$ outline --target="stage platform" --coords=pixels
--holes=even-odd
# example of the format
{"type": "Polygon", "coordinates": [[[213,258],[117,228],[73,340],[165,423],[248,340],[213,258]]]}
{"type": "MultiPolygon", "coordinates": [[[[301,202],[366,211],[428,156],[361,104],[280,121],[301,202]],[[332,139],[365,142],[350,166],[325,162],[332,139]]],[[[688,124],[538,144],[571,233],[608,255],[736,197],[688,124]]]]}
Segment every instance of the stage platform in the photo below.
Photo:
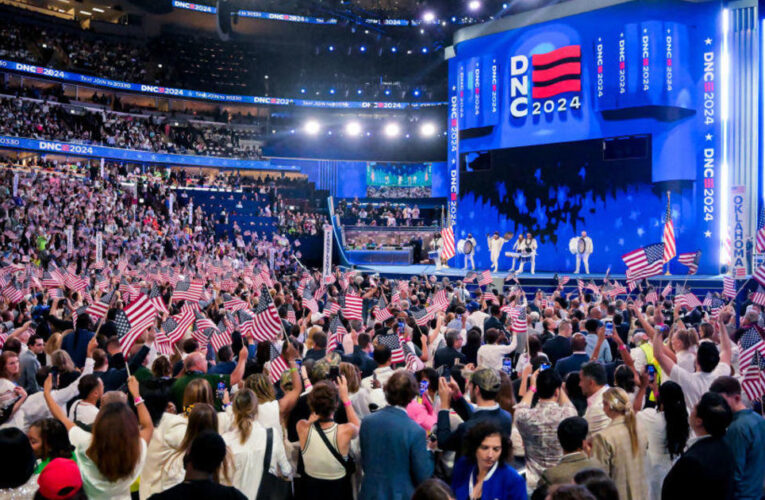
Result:
{"type": "MultiPolygon", "coordinates": [[[[462,279],[466,275],[467,271],[461,268],[445,268],[437,272],[435,265],[363,265],[355,268],[366,273],[376,273],[384,277],[395,279],[407,279],[412,276],[433,275],[439,278],[446,277],[451,281],[462,279]]],[[[708,291],[716,292],[722,290],[722,275],[661,275],[650,278],[647,282],[661,289],[670,281],[675,285],[683,285],[687,280],[687,285],[697,296],[708,291]]],[[[528,271],[518,275],[518,280],[526,290],[539,288],[549,292],[557,286],[557,282],[554,278],[556,273],[548,272],[538,272],[533,275],[528,271]]],[[[562,276],[569,276],[570,280],[565,289],[576,289],[576,279],[582,279],[587,283],[591,278],[596,284],[601,285],[606,273],[578,274],[560,271],[557,275],[562,276]]],[[[497,273],[492,273],[494,287],[498,289],[504,285],[504,280],[510,271],[505,270],[497,273]]],[[[626,276],[622,274],[609,274],[610,278],[626,285],[626,276]]],[[[743,279],[738,281],[737,286],[741,287],[744,283],[743,279]]],[[[756,283],[752,280],[748,285],[756,287],[756,283]]],[[[479,274],[483,269],[475,269],[479,274]]],[[[508,287],[514,283],[508,282],[508,287]]]]}

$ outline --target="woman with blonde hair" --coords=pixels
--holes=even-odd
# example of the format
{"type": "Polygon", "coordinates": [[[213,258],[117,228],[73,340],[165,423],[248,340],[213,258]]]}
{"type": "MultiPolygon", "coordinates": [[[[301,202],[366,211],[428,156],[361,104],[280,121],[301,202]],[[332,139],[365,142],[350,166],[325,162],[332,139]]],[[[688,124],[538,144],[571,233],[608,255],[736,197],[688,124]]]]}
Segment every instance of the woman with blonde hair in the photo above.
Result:
{"type": "Polygon", "coordinates": [[[227,445],[232,457],[233,467],[231,478],[231,483],[251,500],[256,499],[263,478],[268,474],[276,476],[277,465],[285,477],[291,476],[292,468],[287,459],[282,441],[275,434],[272,429],[266,429],[257,421],[258,407],[258,398],[252,390],[246,388],[237,392],[232,403],[232,409],[234,421],[232,430],[223,434],[223,438],[227,445]],[[267,448],[271,448],[271,453],[267,460],[269,464],[268,470],[264,470],[264,460],[267,448]]]}
{"type": "Polygon", "coordinates": [[[52,365],[52,354],[61,348],[62,339],[63,337],[62,333],[56,332],[51,335],[45,344],[44,351],[46,355],[46,365],[52,365]]]}
{"type": "Polygon", "coordinates": [[[635,500],[647,498],[648,492],[644,461],[647,445],[646,440],[638,434],[636,415],[633,410],[629,395],[622,388],[608,388],[603,395],[603,410],[611,420],[607,427],[593,436],[592,449],[592,456],[602,464],[603,468],[614,482],[619,492],[619,498],[623,500],[635,500]]]}
{"type": "Polygon", "coordinates": [[[277,401],[273,384],[265,373],[258,373],[250,375],[245,381],[245,387],[253,391],[258,401],[258,410],[256,419],[264,428],[274,428],[281,440],[282,433],[282,422],[286,421],[289,415],[296,405],[302,391],[302,380],[295,361],[298,354],[296,349],[291,344],[287,344],[283,354],[290,366],[289,375],[291,379],[291,386],[288,391],[284,386],[284,396],[277,401]]]}

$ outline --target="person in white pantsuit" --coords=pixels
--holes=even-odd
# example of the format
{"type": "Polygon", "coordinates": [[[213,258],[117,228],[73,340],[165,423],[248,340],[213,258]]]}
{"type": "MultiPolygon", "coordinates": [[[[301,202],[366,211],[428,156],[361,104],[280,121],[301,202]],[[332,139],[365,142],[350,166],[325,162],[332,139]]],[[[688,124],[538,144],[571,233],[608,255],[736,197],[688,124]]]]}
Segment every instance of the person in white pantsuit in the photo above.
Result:
{"type": "Polygon", "coordinates": [[[589,258],[593,251],[593,243],[590,237],[588,237],[586,231],[582,231],[580,238],[573,238],[574,242],[570,243],[570,247],[573,248],[572,252],[574,252],[576,257],[576,265],[575,274],[580,273],[580,265],[583,261],[585,274],[589,274],[589,258]]]}
{"type": "Polygon", "coordinates": [[[494,234],[487,234],[487,238],[488,248],[490,252],[490,258],[492,265],[492,272],[498,272],[498,259],[499,259],[502,247],[507,240],[499,236],[499,232],[494,232],[494,234]]]}

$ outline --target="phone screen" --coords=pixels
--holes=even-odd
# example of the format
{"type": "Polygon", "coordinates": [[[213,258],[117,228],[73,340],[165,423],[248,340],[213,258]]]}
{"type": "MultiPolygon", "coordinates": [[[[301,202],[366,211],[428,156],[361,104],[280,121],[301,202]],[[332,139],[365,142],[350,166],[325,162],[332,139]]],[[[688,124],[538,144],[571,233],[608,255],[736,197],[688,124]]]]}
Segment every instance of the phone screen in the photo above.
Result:
{"type": "Polygon", "coordinates": [[[508,358],[503,358],[502,369],[502,371],[509,375],[513,374],[512,373],[512,359],[508,358]]]}
{"type": "Polygon", "coordinates": [[[607,336],[611,336],[613,333],[613,322],[609,321],[608,320],[605,324],[605,335],[607,336]]]}

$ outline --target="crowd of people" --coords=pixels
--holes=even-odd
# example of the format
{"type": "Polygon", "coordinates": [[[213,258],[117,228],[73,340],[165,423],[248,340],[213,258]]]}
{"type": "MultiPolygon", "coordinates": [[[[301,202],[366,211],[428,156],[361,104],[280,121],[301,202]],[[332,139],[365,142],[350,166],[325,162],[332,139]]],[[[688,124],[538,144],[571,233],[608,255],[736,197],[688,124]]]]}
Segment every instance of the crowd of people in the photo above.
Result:
{"type": "Polygon", "coordinates": [[[429,225],[437,221],[438,214],[432,209],[421,211],[417,204],[411,205],[404,203],[392,203],[388,201],[377,203],[361,203],[357,197],[352,200],[339,199],[335,208],[335,215],[339,216],[345,225],[372,226],[385,226],[389,227],[402,226],[420,226],[429,225]]]}
{"type": "Polygon", "coordinates": [[[154,39],[139,41],[127,36],[108,36],[83,30],[78,26],[64,26],[32,21],[13,9],[0,23],[0,57],[20,62],[40,65],[128,82],[170,86],[205,91],[249,95],[274,95],[291,97],[341,99],[411,100],[423,99],[434,100],[442,99],[440,87],[435,84],[439,71],[427,71],[414,78],[408,74],[409,64],[425,65],[439,58],[428,52],[421,52],[418,39],[416,50],[395,50],[370,47],[359,52],[360,45],[350,45],[341,51],[342,33],[331,33],[321,47],[276,45],[255,39],[241,38],[235,41],[223,42],[212,36],[186,32],[165,32],[154,39]],[[358,63],[349,66],[348,59],[340,56],[341,52],[358,56],[358,63]],[[314,63],[295,71],[295,61],[314,63]],[[372,68],[367,61],[373,57],[376,63],[372,68]]]}
{"type": "Polygon", "coordinates": [[[2,97],[0,101],[0,134],[27,138],[46,139],[167,153],[259,159],[262,153],[257,138],[251,131],[223,126],[206,126],[175,122],[160,114],[140,115],[90,110],[80,107],[67,106],[54,101],[29,99],[18,97],[2,97]]]}
{"type": "Polygon", "coordinates": [[[763,307],[749,300],[739,306],[688,307],[685,302],[638,293],[614,297],[607,288],[578,293],[572,287],[527,294],[519,284],[500,290],[425,276],[396,281],[337,269],[327,276],[304,269],[291,247],[256,238],[238,243],[215,238],[209,216],[197,207],[189,220],[188,205],[168,207],[165,183],[151,183],[140,205],[134,193],[121,187],[119,172],[95,179],[39,170],[4,171],[0,180],[1,299],[0,412],[0,498],[245,498],[590,499],[761,498],[765,473],[765,420],[760,416],[763,392],[750,375],[763,366],[763,307]]]}

